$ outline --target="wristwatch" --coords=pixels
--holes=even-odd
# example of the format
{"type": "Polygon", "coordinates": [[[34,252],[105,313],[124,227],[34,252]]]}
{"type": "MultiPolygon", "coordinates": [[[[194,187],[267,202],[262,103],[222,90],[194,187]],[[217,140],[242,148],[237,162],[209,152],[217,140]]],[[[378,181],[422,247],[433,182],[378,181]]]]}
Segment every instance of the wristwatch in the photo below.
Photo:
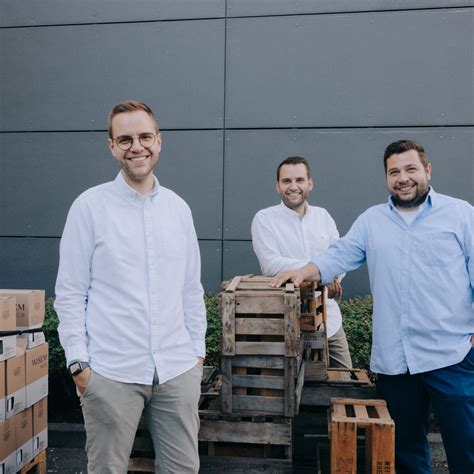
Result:
{"type": "Polygon", "coordinates": [[[69,371],[72,376],[75,376],[81,373],[85,368],[89,368],[90,366],[91,365],[87,362],[81,361],[75,361],[70,364],[68,368],[69,371]]]}

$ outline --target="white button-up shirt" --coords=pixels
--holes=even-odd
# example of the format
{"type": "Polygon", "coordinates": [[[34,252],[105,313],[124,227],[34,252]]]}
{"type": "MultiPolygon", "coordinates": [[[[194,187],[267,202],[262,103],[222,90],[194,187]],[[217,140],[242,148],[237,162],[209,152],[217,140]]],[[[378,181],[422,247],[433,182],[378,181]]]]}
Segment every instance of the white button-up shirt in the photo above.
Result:
{"type": "MultiPolygon", "coordinates": [[[[323,208],[306,205],[306,211],[302,219],[297,212],[290,209],[281,201],[280,205],[270,207],[259,211],[254,217],[251,228],[253,248],[261,266],[262,274],[273,276],[281,272],[301,268],[314,258],[321,255],[332,243],[340,237],[335,223],[329,213],[323,208]]],[[[328,337],[332,336],[340,329],[342,322],[340,310],[335,300],[327,299],[327,329],[328,337]]]]}
{"type": "Polygon", "coordinates": [[[142,196],[128,185],[120,172],[114,181],[91,188],[78,197],[70,209],[60,245],[60,262],[56,286],[55,308],[60,320],[58,331],[68,364],[75,360],[89,361],[93,370],[113,380],[131,383],[152,384],[155,367],[161,384],[194,367],[198,356],[205,357],[206,314],[200,277],[200,254],[190,209],[184,201],[173,192],[159,185],[156,177],[153,192],[142,196]]]}

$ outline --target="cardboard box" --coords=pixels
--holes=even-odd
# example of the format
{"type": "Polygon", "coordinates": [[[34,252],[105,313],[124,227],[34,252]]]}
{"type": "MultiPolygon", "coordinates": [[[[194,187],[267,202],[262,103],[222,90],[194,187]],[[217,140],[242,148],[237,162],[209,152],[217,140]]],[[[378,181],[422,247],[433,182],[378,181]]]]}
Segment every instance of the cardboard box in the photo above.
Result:
{"type": "Polygon", "coordinates": [[[48,395],[48,344],[46,343],[32,349],[27,349],[25,353],[26,375],[26,406],[29,407],[48,395]]]}
{"type": "Polygon", "coordinates": [[[17,337],[18,336],[13,335],[9,336],[4,336],[0,337],[0,361],[6,360],[16,355],[16,351],[17,343],[16,345],[17,337]]]}
{"type": "Polygon", "coordinates": [[[46,342],[44,332],[42,331],[38,331],[40,332],[28,333],[22,334],[18,336],[18,340],[24,340],[26,343],[26,349],[31,349],[43,344],[46,342]]]}
{"type": "Polygon", "coordinates": [[[21,469],[33,459],[33,427],[32,406],[15,415],[16,445],[16,467],[17,471],[21,469]]]}
{"type": "MultiPolygon", "coordinates": [[[[11,332],[16,330],[16,299],[13,297],[4,297],[0,296],[0,333],[5,332],[11,332]]],[[[10,358],[16,355],[16,335],[2,335],[0,338],[0,361],[10,358]]]]}
{"type": "Polygon", "coordinates": [[[17,329],[40,328],[43,324],[45,312],[45,290],[26,290],[0,289],[0,296],[8,296],[16,298],[16,323],[17,329]]]}
{"type": "Polygon", "coordinates": [[[47,396],[33,405],[33,458],[39,453],[47,448],[48,444],[48,425],[47,402],[47,396]]]}
{"type": "Polygon", "coordinates": [[[12,418],[2,422],[0,422],[0,472],[3,474],[16,474],[16,443],[15,420],[16,419],[12,418]]]}
{"type": "MultiPolygon", "coordinates": [[[[6,364],[4,361],[0,361],[0,422],[5,420],[6,402],[6,364]]],[[[1,469],[0,472],[1,474],[1,469]]]]}
{"type": "Polygon", "coordinates": [[[17,355],[5,361],[6,373],[6,412],[5,414],[6,420],[25,408],[25,386],[26,382],[25,365],[25,351],[17,346],[17,355]]]}

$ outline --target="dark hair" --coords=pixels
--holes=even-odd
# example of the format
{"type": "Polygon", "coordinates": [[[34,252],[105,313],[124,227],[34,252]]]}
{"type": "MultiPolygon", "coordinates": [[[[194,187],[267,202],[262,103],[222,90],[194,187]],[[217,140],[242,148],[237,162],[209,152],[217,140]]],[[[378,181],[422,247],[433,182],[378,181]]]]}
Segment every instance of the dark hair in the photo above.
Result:
{"type": "Polygon", "coordinates": [[[285,159],[285,160],[280,163],[277,169],[277,181],[279,180],[280,170],[282,166],[287,165],[293,165],[302,164],[306,167],[307,173],[308,178],[310,178],[311,174],[310,166],[309,165],[305,158],[298,156],[292,156],[285,159]]]}
{"type": "Polygon", "coordinates": [[[384,157],[384,164],[385,174],[387,171],[387,161],[392,155],[396,154],[400,154],[410,150],[414,150],[417,151],[420,161],[425,168],[427,167],[428,163],[428,158],[423,146],[411,140],[405,140],[407,139],[394,142],[387,146],[385,150],[384,157]]]}
{"type": "Polygon", "coordinates": [[[108,117],[108,128],[109,138],[113,139],[112,130],[112,122],[114,117],[119,114],[124,113],[138,111],[143,111],[147,113],[153,120],[156,124],[157,132],[159,132],[158,125],[157,121],[150,107],[143,103],[135,100],[126,100],[121,102],[114,106],[108,117]]]}

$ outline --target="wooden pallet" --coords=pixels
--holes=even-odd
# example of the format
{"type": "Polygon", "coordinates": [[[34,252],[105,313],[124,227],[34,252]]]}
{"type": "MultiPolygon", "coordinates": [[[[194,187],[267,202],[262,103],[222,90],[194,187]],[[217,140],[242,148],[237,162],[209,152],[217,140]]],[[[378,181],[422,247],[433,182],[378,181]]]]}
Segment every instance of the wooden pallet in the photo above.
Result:
{"type": "Polygon", "coordinates": [[[334,368],[328,370],[328,375],[327,382],[334,385],[364,385],[370,387],[374,386],[369,377],[366,371],[361,369],[346,369],[334,368]]]}
{"type": "Polygon", "coordinates": [[[292,473],[292,419],[280,416],[274,416],[225,414],[208,410],[200,410],[201,426],[199,436],[201,466],[200,473],[247,472],[292,473]]]}
{"type": "Polygon", "coordinates": [[[367,375],[366,371],[359,369],[328,369],[328,379],[323,381],[315,381],[305,380],[303,391],[301,398],[301,404],[305,407],[317,407],[321,406],[329,407],[332,398],[375,399],[377,396],[376,388],[367,375]]]}
{"type": "Polygon", "coordinates": [[[331,473],[357,474],[357,430],[361,428],[365,429],[366,447],[365,445],[366,472],[374,474],[395,472],[394,462],[395,456],[395,426],[387,409],[386,402],[382,400],[363,400],[331,398],[330,429],[331,451],[331,473]]]}
{"type": "Polygon", "coordinates": [[[298,410],[298,404],[303,384],[302,349],[300,331],[300,314],[299,289],[288,283],[284,288],[269,288],[270,277],[257,276],[243,277],[237,276],[232,281],[223,283],[224,291],[220,293],[220,306],[222,321],[222,412],[229,413],[258,412],[264,414],[294,416],[298,410]]]}
{"type": "Polygon", "coordinates": [[[32,461],[31,461],[26,465],[18,472],[21,474],[29,474],[27,473],[34,474],[32,473],[41,474],[46,474],[47,470],[46,469],[46,451],[42,451],[35,456],[32,461]]]}

